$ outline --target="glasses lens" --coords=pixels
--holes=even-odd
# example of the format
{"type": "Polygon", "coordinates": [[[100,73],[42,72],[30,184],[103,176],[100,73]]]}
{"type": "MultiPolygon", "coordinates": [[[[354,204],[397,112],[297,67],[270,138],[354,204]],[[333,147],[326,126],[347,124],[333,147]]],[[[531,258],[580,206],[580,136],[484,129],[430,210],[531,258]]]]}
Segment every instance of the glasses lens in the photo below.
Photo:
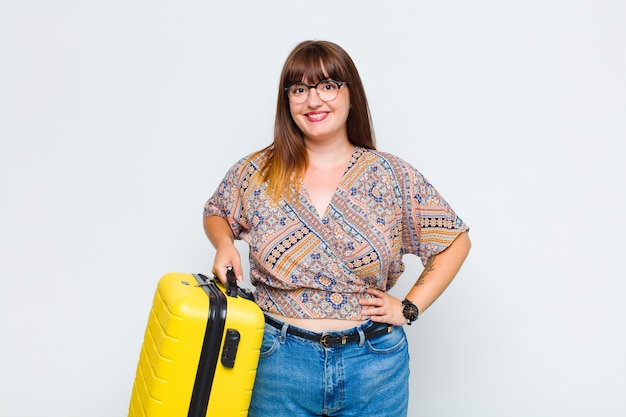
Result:
{"type": "Polygon", "coordinates": [[[323,81],[318,84],[316,89],[318,95],[321,100],[325,101],[329,101],[333,100],[337,97],[339,89],[338,85],[332,81],[323,81]]]}
{"type": "MultiPolygon", "coordinates": [[[[339,90],[339,86],[335,81],[329,80],[324,80],[315,85],[315,87],[318,97],[323,101],[332,101],[337,97],[339,90]]],[[[308,99],[310,92],[310,87],[304,83],[295,83],[287,88],[289,98],[293,103],[298,104],[304,103],[308,99]]]]}
{"type": "Polygon", "coordinates": [[[292,84],[288,89],[288,94],[290,98],[293,102],[298,104],[303,102],[307,100],[309,92],[309,87],[305,84],[292,84]]]}

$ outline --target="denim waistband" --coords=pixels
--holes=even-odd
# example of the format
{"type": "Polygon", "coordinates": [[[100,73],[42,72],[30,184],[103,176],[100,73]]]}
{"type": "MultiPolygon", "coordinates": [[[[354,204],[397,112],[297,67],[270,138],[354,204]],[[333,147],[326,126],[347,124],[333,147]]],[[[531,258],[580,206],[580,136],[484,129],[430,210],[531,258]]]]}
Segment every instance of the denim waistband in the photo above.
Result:
{"type": "Polygon", "coordinates": [[[277,329],[282,330],[286,328],[286,333],[317,342],[326,348],[354,343],[360,343],[366,340],[371,340],[389,333],[392,331],[394,326],[382,323],[376,323],[369,321],[357,327],[340,331],[333,331],[320,333],[314,332],[294,326],[276,319],[268,315],[265,315],[265,320],[267,324],[277,329]]]}

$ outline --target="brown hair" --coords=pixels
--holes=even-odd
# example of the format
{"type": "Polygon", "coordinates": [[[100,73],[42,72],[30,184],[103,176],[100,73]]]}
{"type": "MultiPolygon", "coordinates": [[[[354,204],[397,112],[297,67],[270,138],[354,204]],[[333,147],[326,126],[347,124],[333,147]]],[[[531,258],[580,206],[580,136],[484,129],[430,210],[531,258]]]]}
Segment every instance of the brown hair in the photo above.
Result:
{"type": "Polygon", "coordinates": [[[293,83],[305,80],[311,84],[327,78],[347,83],[350,93],[350,102],[351,106],[346,123],[348,138],[352,144],[370,149],[375,149],[375,140],[369,108],[361,79],[354,63],[348,54],[339,46],[329,41],[304,41],[295,47],[286,60],[280,76],[273,144],[259,152],[268,155],[261,167],[262,177],[268,184],[268,191],[274,200],[284,197],[289,197],[294,189],[290,186],[302,176],[307,164],[307,156],[302,133],[295,123],[290,113],[289,98],[283,89],[293,83]]]}

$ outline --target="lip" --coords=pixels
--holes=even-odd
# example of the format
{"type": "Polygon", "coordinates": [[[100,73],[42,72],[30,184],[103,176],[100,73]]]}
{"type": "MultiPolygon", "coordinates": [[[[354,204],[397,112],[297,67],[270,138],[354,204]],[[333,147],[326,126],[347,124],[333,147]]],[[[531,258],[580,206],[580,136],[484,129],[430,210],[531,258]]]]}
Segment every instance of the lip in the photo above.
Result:
{"type": "Polygon", "coordinates": [[[313,123],[318,122],[325,120],[328,116],[330,112],[324,111],[318,111],[314,112],[309,112],[304,114],[308,121],[313,123]]]}

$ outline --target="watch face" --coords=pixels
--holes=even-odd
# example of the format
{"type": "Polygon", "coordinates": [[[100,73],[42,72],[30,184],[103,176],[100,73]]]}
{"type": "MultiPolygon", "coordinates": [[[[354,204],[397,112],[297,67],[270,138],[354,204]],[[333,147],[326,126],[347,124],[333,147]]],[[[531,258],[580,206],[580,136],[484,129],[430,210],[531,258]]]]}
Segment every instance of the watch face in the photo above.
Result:
{"type": "Polygon", "coordinates": [[[403,313],[405,317],[406,318],[411,321],[415,321],[417,319],[418,315],[418,311],[417,307],[413,304],[409,302],[405,302],[407,303],[404,303],[403,313]]]}

